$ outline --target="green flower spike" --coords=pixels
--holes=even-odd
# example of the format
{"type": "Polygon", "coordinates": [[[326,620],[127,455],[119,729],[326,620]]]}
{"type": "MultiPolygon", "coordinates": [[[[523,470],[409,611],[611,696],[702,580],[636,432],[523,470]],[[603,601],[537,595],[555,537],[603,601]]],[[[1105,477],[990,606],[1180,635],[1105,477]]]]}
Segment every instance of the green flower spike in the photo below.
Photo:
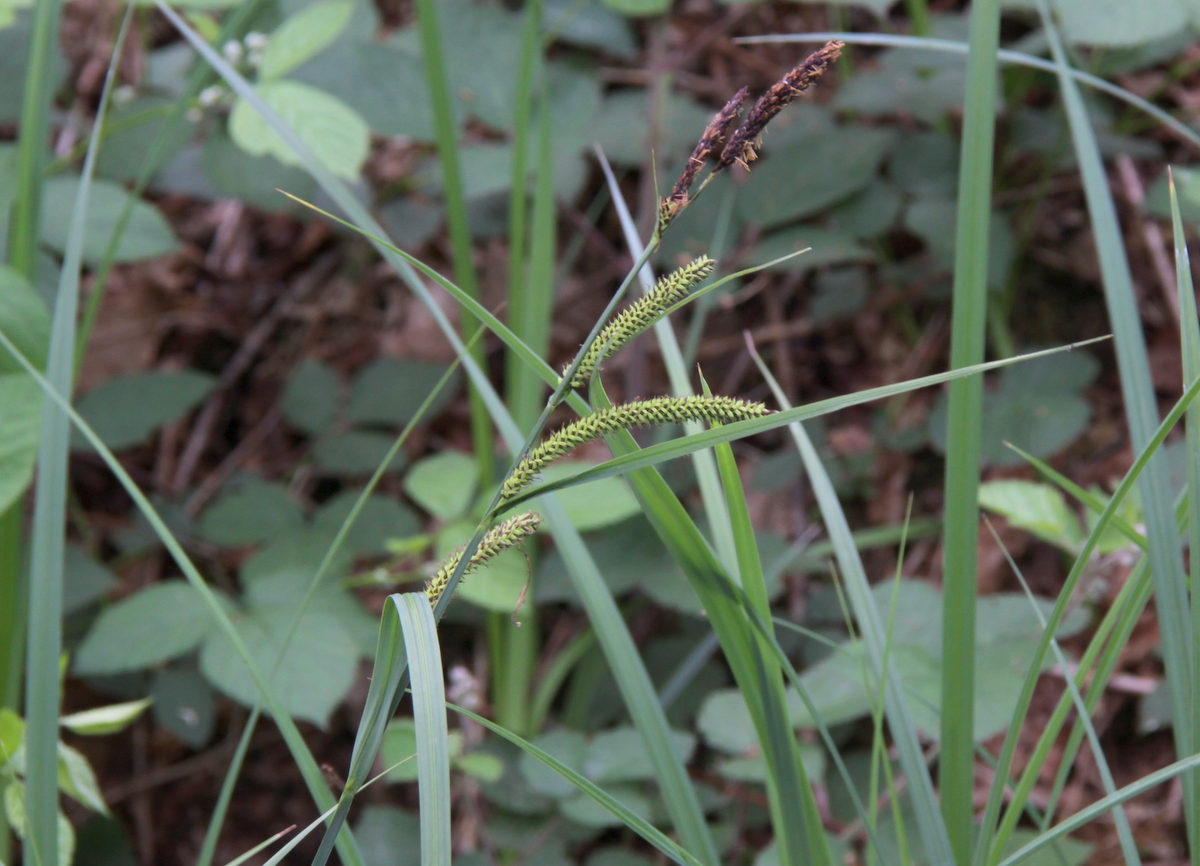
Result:
{"type": "Polygon", "coordinates": [[[707,256],[703,256],[664,277],[643,297],[615,316],[605,327],[589,347],[580,366],[572,380],[572,387],[584,387],[595,369],[605,360],[634,338],[657,322],[672,307],[687,296],[691,289],[712,272],[715,262],[707,256]]]}
{"type": "Polygon", "coordinates": [[[503,485],[502,499],[509,499],[533,482],[537,473],[555,459],[568,453],[581,445],[611,433],[635,427],[659,425],[687,421],[705,421],[709,423],[726,424],[763,416],[771,412],[762,404],[721,396],[693,396],[689,397],[664,397],[615,406],[597,411],[563,427],[530,452],[515,468],[503,485]]]}
{"type": "MultiPolygon", "coordinates": [[[[463,576],[475,571],[486,562],[501,552],[517,545],[535,533],[541,522],[541,517],[535,512],[529,511],[504,520],[486,532],[463,572],[463,576]]],[[[435,605],[445,590],[452,575],[459,565],[464,549],[460,547],[444,559],[427,583],[425,591],[431,605],[435,605]]]]}

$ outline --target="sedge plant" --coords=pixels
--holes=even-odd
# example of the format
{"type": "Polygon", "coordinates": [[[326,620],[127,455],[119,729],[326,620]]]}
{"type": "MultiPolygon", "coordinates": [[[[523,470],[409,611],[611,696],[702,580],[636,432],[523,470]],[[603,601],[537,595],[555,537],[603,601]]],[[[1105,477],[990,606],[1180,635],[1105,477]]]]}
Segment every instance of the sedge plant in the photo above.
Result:
{"type": "MultiPolygon", "coordinates": [[[[703,601],[728,663],[745,696],[769,765],[768,793],[781,863],[832,863],[833,857],[784,706],[783,685],[802,685],[774,637],[745,502],[728,443],[860,402],[981,373],[1017,359],[983,365],[976,359],[950,372],[771,414],[759,404],[707,394],[656,398],[613,406],[607,400],[601,375],[604,359],[700,293],[689,291],[713,264],[702,258],[663,280],[672,290],[654,288],[619,315],[616,308],[676,216],[697,198],[691,187],[706,160],[715,160],[714,174],[734,164],[750,165],[763,126],[835,57],[840,46],[830,45],[800,65],[757,102],[743,123],[735,126],[745,94],[736,96],[707,129],[678,184],[660,204],[658,226],[623,284],[570,365],[558,372],[548,366],[530,331],[504,325],[467,291],[383,241],[381,231],[345,191],[263,105],[255,105],[306,162],[329,194],[424,299],[429,297],[414,268],[435,281],[506,343],[513,361],[532,369],[531,386],[552,392],[530,424],[516,422],[445,317],[439,319],[511,453],[510,468],[472,540],[435,569],[425,596],[394,597],[382,623],[372,687],[344,792],[336,806],[327,792],[317,799],[331,822],[319,861],[327,857],[355,794],[365,785],[382,730],[409,682],[421,693],[422,815],[426,863],[449,863],[443,701],[432,681],[441,676],[434,623],[450,602],[456,585],[498,552],[528,539],[543,520],[570,558],[577,586],[639,730],[646,740],[679,841],[671,840],[591,784],[501,725],[483,722],[567,778],[668,857],[680,863],[715,863],[718,859],[692,784],[664,744],[665,723],[632,642],[579,537],[565,523],[552,491],[609,475],[628,474],[645,512],[703,601]],[[730,541],[728,553],[719,557],[655,467],[664,460],[716,448],[715,472],[730,541]],[[616,454],[612,461],[550,484],[533,486],[541,469],[576,446],[603,436],[616,454]],[[633,426],[703,421],[710,429],[641,449],[628,432],[633,426]],[[551,413],[566,404],[580,416],[555,433],[544,435],[551,413]],[[511,513],[524,502],[536,499],[539,510],[511,513]],[[403,641],[407,663],[398,661],[403,641]]],[[[867,646],[867,671],[875,686],[918,814],[918,827],[927,854],[940,863],[958,862],[969,828],[959,803],[952,814],[940,814],[914,727],[905,720],[908,699],[890,663],[888,632],[873,605],[844,515],[825,477],[820,502],[846,582],[848,603],[867,646]]],[[[1102,802],[1040,833],[1013,855],[1006,844],[1029,799],[1026,782],[1043,768],[1046,756],[1013,781],[1013,799],[1001,813],[1012,760],[1012,746],[1041,663],[1033,665],[1009,737],[997,761],[997,778],[972,857],[980,864],[1014,863],[1148,787],[1194,766],[1199,759],[1184,753],[1176,764],[1123,789],[1110,791],[1102,802]]],[[[1135,463],[1097,522],[1045,627],[1041,655],[1054,651],[1053,636],[1096,541],[1115,518],[1120,501],[1138,482],[1173,426],[1189,411],[1200,388],[1190,353],[1186,393],[1162,423],[1142,418],[1135,463]]],[[[1092,639],[1101,673],[1128,636],[1129,611],[1139,611],[1148,598],[1148,570],[1157,586],[1173,579],[1160,554],[1151,570],[1143,567],[1112,625],[1092,639]]],[[[193,42],[233,87],[239,86],[236,74],[203,41],[193,42]]],[[[63,416],[79,424],[57,383],[40,378],[63,416]]],[[[968,50],[982,70],[993,53],[985,33],[968,50]]],[[[814,482],[822,478],[816,454],[792,431],[814,482]]],[[[1196,663],[1184,630],[1175,651],[1181,671],[1196,663]]],[[[976,747],[967,726],[957,759],[969,768],[976,747]]],[[[1148,521],[1147,546],[1162,548],[1163,523],[1148,521]]],[[[964,175],[987,168],[976,151],[966,151],[964,175]]],[[[1065,702],[1085,706],[1097,694],[1094,683],[1065,702]]],[[[1081,150],[1089,143],[1078,111],[1071,121],[1081,150]]],[[[869,835],[877,824],[874,810],[862,812],[869,835]]],[[[274,709],[269,687],[260,676],[265,702],[274,709]]],[[[187,25],[171,12],[167,17],[187,35],[187,25]]],[[[1065,91],[1072,79],[1059,55],[1065,91]]],[[[351,846],[342,853],[350,863],[358,860],[351,846]]],[[[143,496],[137,503],[153,513],[143,496]]]]}

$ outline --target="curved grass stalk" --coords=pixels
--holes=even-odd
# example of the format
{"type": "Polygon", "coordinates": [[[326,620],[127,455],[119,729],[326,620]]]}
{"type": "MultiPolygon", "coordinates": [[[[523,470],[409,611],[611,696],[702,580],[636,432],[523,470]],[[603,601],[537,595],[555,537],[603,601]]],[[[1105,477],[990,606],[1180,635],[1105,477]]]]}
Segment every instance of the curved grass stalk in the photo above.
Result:
{"type": "Polygon", "coordinates": [[[906,382],[882,386],[824,400],[750,420],[741,421],[644,448],[635,453],[620,456],[553,482],[548,482],[523,492],[504,503],[505,511],[537,496],[596,480],[623,474],[695,452],[725,442],[730,442],[779,428],[795,421],[803,421],[849,407],[1000,368],[1023,361],[1067,351],[1107,339],[1101,337],[1065,346],[930,375],[906,382]]]}
{"type": "MultiPolygon", "coordinates": [[[[547,520],[612,668],[636,726],[645,738],[670,815],[685,843],[711,865],[719,860],[694,790],[682,765],[671,749],[669,730],[649,677],[614,600],[587,549],[560,506],[552,499],[539,508],[547,520]]],[[[242,77],[161,0],[156,0],[158,9],[238,94],[246,99],[301,158],[310,173],[364,234],[383,235],[382,229],[345,185],[333,177],[242,77]]],[[[481,368],[469,356],[463,359],[465,369],[483,397],[506,444],[518,458],[530,449],[554,406],[567,399],[574,406],[587,406],[577,395],[568,394],[569,382],[556,389],[533,434],[524,439],[481,368]]],[[[457,354],[465,355],[465,348],[455,329],[415,272],[417,264],[389,244],[377,241],[376,247],[422,301],[457,354]]],[[[347,814],[353,796],[342,798],[314,862],[324,864],[347,814]]],[[[482,525],[465,549],[463,559],[434,612],[437,618],[442,614],[455,585],[486,530],[482,525]]],[[[656,240],[638,261],[588,338],[593,340],[640,267],[656,246],[656,240]]],[[[495,318],[448,281],[436,278],[467,309],[483,311],[483,321],[495,318]]],[[[529,362],[540,368],[545,362],[515,337],[510,344],[529,362]]],[[[373,755],[360,761],[369,765],[373,755]]]]}
{"type": "MultiPolygon", "coordinates": [[[[294,722],[278,700],[267,679],[254,661],[245,643],[220,600],[213,592],[157,510],[87,421],[71,406],[69,401],[26,358],[7,335],[0,331],[0,346],[7,350],[42,389],[47,399],[66,415],[84,438],[95,450],[142,514],[188,582],[198,593],[226,638],[231,642],[278,726],[314,800],[321,809],[334,804],[322,773],[294,722]]],[[[350,864],[362,864],[362,859],[353,837],[348,835],[339,841],[342,857],[350,864]]],[[[57,687],[57,665],[54,681],[57,687]]]]}
{"type": "MultiPolygon", "coordinates": [[[[782,42],[809,43],[836,39],[850,44],[904,48],[965,55],[970,52],[967,43],[946,39],[888,34],[875,34],[831,31],[795,34],[743,37],[735,38],[735,42],[746,44],[760,44],[782,42]]],[[[1127,103],[1157,120],[1196,148],[1200,150],[1200,134],[1162,109],[1131,92],[1099,77],[1071,67],[1067,75],[1078,82],[1127,103]]],[[[999,49],[995,55],[1001,63],[1023,66],[1057,74],[1058,66],[1052,61],[1032,55],[1007,49],[999,49]]]]}

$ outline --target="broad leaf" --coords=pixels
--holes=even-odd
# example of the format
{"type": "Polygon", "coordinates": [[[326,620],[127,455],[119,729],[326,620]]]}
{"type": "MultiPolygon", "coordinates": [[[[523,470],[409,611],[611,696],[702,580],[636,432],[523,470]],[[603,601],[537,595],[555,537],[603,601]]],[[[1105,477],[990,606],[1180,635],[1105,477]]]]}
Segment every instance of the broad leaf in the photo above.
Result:
{"type": "Polygon", "coordinates": [[[1042,539],[1072,554],[1078,551],[1085,537],[1078,518],[1069,507],[1062,492],[1050,485],[1015,479],[982,483],[979,492],[979,505],[1005,517],[1012,526],[1025,529],[1042,539]]]}
{"type": "Polygon", "coordinates": [[[43,397],[41,389],[33,379],[23,374],[0,375],[0,405],[5,409],[0,414],[0,509],[6,509],[23,494],[30,483],[37,454],[43,397]]]}
{"type": "Polygon", "coordinates": [[[62,717],[60,723],[77,734],[91,736],[107,735],[121,731],[138,718],[154,701],[149,698],[145,699],[115,704],[70,714],[62,717]]]}
{"type": "Polygon", "coordinates": [[[258,69],[260,81],[270,81],[286,74],[320,52],[334,41],[346,27],[354,11],[354,3],[349,0],[330,0],[314,4],[294,15],[289,16],[269,37],[258,69]]]}
{"type": "Polygon", "coordinates": [[[304,521],[303,512],[284,485],[259,479],[252,479],[241,485],[224,493],[207,508],[199,523],[199,531],[207,539],[221,546],[239,546],[268,541],[284,533],[300,528],[304,521]]]}
{"type": "MultiPolygon", "coordinates": [[[[6,265],[0,265],[0,330],[35,367],[42,368],[45,363],[50,331],[50,316],[37,290],[19,273],[6,265]]],[[[7,350],[0,348],[0,375],[23,374],[23,369],[7,350]]]]}
{"type": "MultiPolygon", "coordinates": [[[[147,202],[138,200],[133,203],[131,214],[115,253],[115,262],[128,262],[154,258],[176,251],[178,243],[171,228],[158,210],[147,202]]],[[[89,265],[99,264],[102,260],[131,195],[123,188],[111,181],[92,180],[84,234],[83,259],[89,265]]],[[[64,252],[72,213],[80,181],[78,177],[64,176],[48,180],[44,187],[41,220],[41,235],[43,242],[60,254],[64,252]]]]}
{"type": "Polygon", "coordinates": [[[215,377],[195,370],[147,371],[112,379],[91,390],[78,401],[77,409],[109,448],[117,450],[143,444],[158,427],[176,419],[196,406],[209,392],[215,383],[215,377]]]}
{"type": "Polygon", "coordinates": [[[411,467],[404,479],[404,489],[410,498],[428,512],[443,521],[453,520],[465,514],[475,495],[479,472],[478,465],[472,456],[458,451],[448,451],[420,460],[411,467]]]}
{"type": "Polygon", "coordinates": [[[337,374],[324,362],[311,358],[305,358],[290,374],[282,396],[281,407],[287,420],[304,432],[315,435],[326,429],[332,422],[337,409],[340,384],[337,374]]]}
{"type": "Polygon", "coordinates": [[[215,628],[210,613],[197,591],[182,580],[167,580],[143,589],[126,599],[111,605],[103,610],[74,657],[74,672],[84,675],[111,674],[136,670],[162,662],[193,650],[215,628]]]}
{"type": "MultiPolygon", "coordinates": [[[[264,83],[257,88],[259,95],[267,104],[333,174],[351,180],[357,180],[369,149],[369,127],[357,113],[335,97],[307,85],[288,80],[264,83]]],[[[293,153],[291,148],[245,100],[239,98],[230,114],[229,133],[232,139],[247,152],[255,156],[271,155],[288,165],[302,165],[303,161],[293,153]]]]}
{"type": "MultiPolygon", "coordinates": [[[[446,372],[446,365],[409,359],[382,357],[368,365],[357,373],[351,392],[346,414],[350,421],[371,424],[388,424],[400,427],[412,420],[424,400],[446,372]]],[[[435,399],[425,417],[430,421],[449,405],[457,391],[457,376],[435,399]]]]}

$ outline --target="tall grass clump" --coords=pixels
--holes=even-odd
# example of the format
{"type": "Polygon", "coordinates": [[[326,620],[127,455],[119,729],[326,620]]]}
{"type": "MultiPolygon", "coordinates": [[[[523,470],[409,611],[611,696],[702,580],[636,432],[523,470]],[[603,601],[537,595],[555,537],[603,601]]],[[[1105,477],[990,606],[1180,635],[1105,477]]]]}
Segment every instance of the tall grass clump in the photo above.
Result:
{"type": "MultiPolygon", "coordinates": [[[[307,639],[303,616],[383,473],[451,376],[448,371],[406,426],[344,520],[294,613],[273,667],[257,661],[236,621],[158,510],[71,402],[79,339],[76,326],[89,188],[102,136],[90,138],[58,289],[46,369],[22,352],[19,335],[0,332],[0,345],[41,388],[45,397],[30,546],[25,713],[23,814],[26,862],[59,862],[59,660],[70,431],[73,424],[120,481],[243,664],[258,700],[231,762],[198,862],[209,866],[256,724],[265,712],[280,730],[318,815],[266,861],[277,864],[310,834],[321,836],[313,862],[370,863],[347,820],[353,805],[375,778],[379,754],[397,708],[412,695],[422,864],[452,863],[450,710],[502,738],[670,861],[696,866],[725,863],[710,817],[709,793],[689,772],[650,670],[586,540],[569,518],[560,492],[616,475],[626,478],[644,518],[701,605],[706,636],[681,670],[686,677],[719,649],[739,696],[761,765],[762,799],[777,861],[784,866],[846,863],[846,840],[862,841],[858,863],[1012,866],[1036,855],[1064,859],[1063,837],[1089,822],[1111,816],[1126,864],[1142,856],[1123,804],[1156,784],[1181,779],[1190,851],[1200,848],[1197,796],[1200,606],[1193,593],[1200,566],[1184,569],[1183,544],[1200,545],[1200,514],[1192,495],[1200,484],[1200,332],[1179,206],[1171,187],[1185,390],[1159,418],[1126,253],[1091,120],[1051,14],[1041,16],[1063,101],[1098,251],[1134,460],[1109,499],[1084,491],[1032,456],[1028,463],[1093,513],[1070,550],[1070,570],[1057,598],[1027,610],[1037,636],[999,751],[981,744],[976,725],[979,502],[985,372],[1037,359],[1050,364],[1073,346],[986,361],[1000,3],[973,3],[969,43],[954,46],[967,60],[963,142],[959,160],[949,371],[795,406],[750,343],[773,403],[713,393],[703,371],[693,372],[669,316],[781,258],[722,277],[715,250],[653,276],[663,240],[723,174],[752,172],[770,123],[836,63],[846,43],[830,39],[752,101],[742,88],[712,117],[670,189],[656,201],[651,236],[643,238],[603,153],[600,159],[632,265],[567,365],[548,363],[557,246],[549,89],[543,81],[543,3],[524,4],[508,216],[507,309],[501,314],[483,304],[463,188],[463,144],[455,124],[439,3],[419,0],[415,7],[446,204],[452,279],[394,245],[354,189],[332,172],[252,83],[185,19],[160,0],[157,8],[219,78],[292,151],[332,204],[312,212],[361,234],[429,310],[470,381],[470,423],[482,495],[469,539],[431,567],[422,591],[389,594],[383,606],[367,693],[343,783],[333,789],[272,683],[288,651],[307,639]],[[872,588],[855,533],[806,420],[939,384],[949,385],[938,707],[908,687],[897,637],[902,555],[894,585],[872,588]],[[487,565],[513,549],[537,557],[536,535],[550,534],[587,618],[587,637],[561,655],[576,664],[594,641],[609,669],[663,803],[655,820],[535,740],[563,673],[537,675],[543,640],[535,610],[518,626],[493,611],[485,619],[495,719],[446,702],[439,623],[465,581],[488,581],[487,565]],[[852,640],[844,645],[775,618],[769,581],[732,442],[786,431],[811,486],[835,563],[832,581],[852,640]],[[1172,765],[1119,788],[1090,717],[1150,599],[1156,602],[1177,759],[1172,765]],[[824,715],[807,673],[798,670],[779,624],[830,650],[869,697],[869,782],[858,785],[838,744],[845,731],[824,715]],[[1120,532],[1138,552],[1133,572],[1071,666],[1059,640],[1100,544],[1120,532]],[[613,402],[605,364],[644,334],[657,339],[672,393],[613,402]],[[803,706],[854,811],[853,832],[836,834],[794,720],[803,706]],[[1066,778],[1085,746],[1098,769],[1105,797],[1056,823],[1066,778]],[[1173,509],[1161,447],[1184,419],[1188,444],[1186,491],[1173,509]],[[1040,674],[1057,663],[1068,683],[1039,732],[1025,727],[1040,674]],[[695,518],[663,464],[687,456],[704,519],[695,518]],[[553,472],[558,461],[602,441],[613,457],[567,473],[553,472]],[[484,334],[505,346],[503,394],[487,372],[484,334]],[[463,313],[456,327],[433,291],[449,293],[463,313]],[[641,428],[683,429],[648,444],[632,434],[641,428]],[[1143,523],[1128,521],[1127,497],[1140,493],[1143,523]],[[1034,796],[1035,784],[1053,776],[1050,798],[1034,796]],[[1056,766],[1051,755],[1067,728],[1064,760],[1056,766]],[[1015,760],[1021,742],[1034,744],[1023,767],[1015,760]]],[[[34,155],[10,247],[15,266],[29,254],[28,219],[36,220],[40,167],[34,155]]],[[[20,510],[0,520],[0,591],[20,600],[15,567],[20,510]]],[[[45,138],[47,94],[30,83],[21,135],[45,138]]],[[[37,40],[50,38],[58,3],[39,5],[37,40]]],[[[919,33],[929,29],[928,6],[913,0],[907,6],[919,33]]],[[[102,124],[113,82],[115,59],[98,110],[102,124]]]]}

